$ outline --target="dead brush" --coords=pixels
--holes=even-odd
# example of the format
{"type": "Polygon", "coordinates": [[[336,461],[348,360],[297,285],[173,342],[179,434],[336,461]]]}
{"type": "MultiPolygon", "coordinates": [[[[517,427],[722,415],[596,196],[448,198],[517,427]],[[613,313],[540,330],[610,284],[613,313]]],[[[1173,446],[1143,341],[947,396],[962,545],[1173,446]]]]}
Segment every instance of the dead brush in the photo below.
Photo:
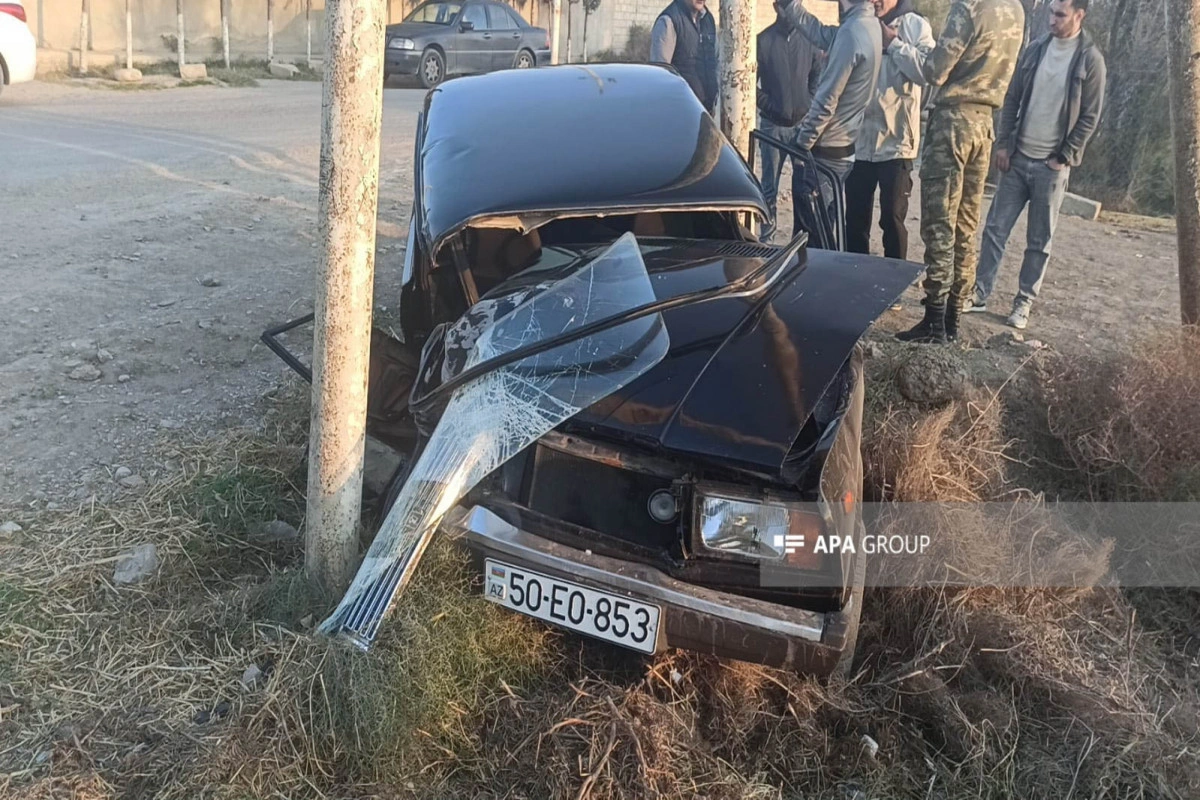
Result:
{"type": "Polygon", "coordinates": [[[1200,381],[1200,327],[1164,330],[1142,341],[1132,351],[1120,357],[1103,359],[1061,358],[1048,367],[1043,380],[1050,427],[1086,479],[1094,498],[1109,500],[1200,501],[1200,381]]]}
{"type": "Polygon", "coordinates": [[[904,402],[893,392],[868,403],[864,429],[864,465],[868,497],[877,501],[967,503],[998,498],[1004,486],[1007,443],[1001,437],[1001,404],[995,394],[976,388],[941,408],[928,411],[904,402]]]}

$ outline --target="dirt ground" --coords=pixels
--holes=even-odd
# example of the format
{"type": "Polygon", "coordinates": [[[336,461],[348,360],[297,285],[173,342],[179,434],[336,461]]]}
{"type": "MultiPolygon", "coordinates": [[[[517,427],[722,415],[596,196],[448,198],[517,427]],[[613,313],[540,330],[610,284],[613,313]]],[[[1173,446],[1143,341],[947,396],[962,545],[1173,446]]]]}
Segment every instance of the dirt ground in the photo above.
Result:
{"type": "MultiPolygon", "coordinates": [[[[194,87],[152,92],[110,92],[69,85],[37,83],[9,88],[0,102],[0,197],[4,197],[0,311],[7,323],[0,329],[0,498],[43,508],[131,491],[173,469],[153,457],[161,438],[255,423],[277,390],[298,380],[257,339],[264,328],[310,311],[316,246],[320,84],[267,81],[257,88],[194,87]]],[[[1065,353],[1118,349],[1147,326],[1178,320],[1175,240],[1170,232],[1136,219],[1094,222],[1063,217],[1047,281],[1026,336],[1065,353]]],[[[401,257],[410,200],[412,136],[423,95],[418,90],[388,88],[385,105],[376,304],[388,306],[401,257]]],[[[964,322],[966,347],[984,350],[1000,376],[1023,357],[1019,347],[988,348],[988,340],[1001,331],[1015,285],[1024,223],[1014,232],[990,315],[972,315],[964,322]]],[[[880,333],[905,328],[919,317],[919,290],[911,289],[902,308],[881,319],[880,333]]],[[[914,261],[922,258],[916,192],[909,220],[914,261]]]]}
{"type": "MultiPolygon", "coordinates": [[[[5,198],[0,253],[0,311],[7,322],[0,331],[0,498],[63,504],[131,489],[162,474],[170,465],[153,463],[154,442],[186,430],[203,432],[260,420],[261,402],[292,377],[257,338],[264,328],[311,311],[316,250],[320,84],[269,82],[258,88],[191,87],[164,91],[114,92],[46,82],[11,87],[0,101],[0,197],[5,198]],[[133,472],[122,487],[113,477],[121,466],[133,472]]],[[[413,127],[422,92],[388,90],[383,152],[377,304],[387,305],[389,281],[395,276],[408,214],[413,127]]]]}

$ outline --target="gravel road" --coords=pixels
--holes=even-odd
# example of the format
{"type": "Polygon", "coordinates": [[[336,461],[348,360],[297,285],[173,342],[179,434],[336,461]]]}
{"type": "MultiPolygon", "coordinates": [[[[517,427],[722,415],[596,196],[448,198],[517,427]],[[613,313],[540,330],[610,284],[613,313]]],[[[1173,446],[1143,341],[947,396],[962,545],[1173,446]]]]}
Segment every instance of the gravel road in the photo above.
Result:
{"type": "MultiPolygon", "coordinates": [[[[261,419],[260,399],[289,378],[278,359],[257,342],[265,326],[310,311],[316,252],[321,84],[265,81],[259,88],[198,87],[156,91],[110,91],[43,82],[9,87],[0,104],[0,316],[0,501],[70,502],[107,490],[123,490],[113,477],[122,465],[152,480],[159,468],[145,457],[156,438],[261,419]]],[[[385,94],[377,303],[388,304],[409,213],[413,131],[423,91],[390,89],[385,94]]]]}

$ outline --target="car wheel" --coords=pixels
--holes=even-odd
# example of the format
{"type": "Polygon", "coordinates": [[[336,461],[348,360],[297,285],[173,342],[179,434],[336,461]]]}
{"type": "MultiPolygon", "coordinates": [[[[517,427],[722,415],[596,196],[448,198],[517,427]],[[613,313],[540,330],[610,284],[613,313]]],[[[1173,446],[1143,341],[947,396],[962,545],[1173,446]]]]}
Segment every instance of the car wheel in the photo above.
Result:
{"type": "Polygon", "coordinates": [[[427,49],[422,57],[419,72],[420,80],[424,88],[431,89],[441,83],[445,76],[445,61],[443,56],[437,49],[427,49]]]}
{"type": "Polygon", "coordinates": [[[528,50],[521,50],[516,57],[515,66],[516,69],[525,69],[532,68],[535,64],[533,55],[528,50]]]}

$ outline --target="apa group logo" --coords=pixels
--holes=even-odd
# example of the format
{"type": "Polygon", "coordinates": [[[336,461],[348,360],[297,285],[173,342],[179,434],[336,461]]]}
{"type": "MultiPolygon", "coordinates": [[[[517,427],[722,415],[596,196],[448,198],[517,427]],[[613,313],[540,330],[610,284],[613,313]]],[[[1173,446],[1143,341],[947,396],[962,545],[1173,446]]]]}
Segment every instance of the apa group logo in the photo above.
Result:
{"type": "MultiPolygon", "coordinates": [[[[930,535],[867,535],[856,541],[853,537],[844,537],[834,534],[815,536],[811,552],[817,554],[850,554],[860,552],[868,554],[897,555],[920,555],[927,550],[931,542],[930,535]]],[[[774,548],[790,556],[800,552],[809,552],[806,548],[806,537],[797,535],[775,535],[774,540],[774,548]]]]}

